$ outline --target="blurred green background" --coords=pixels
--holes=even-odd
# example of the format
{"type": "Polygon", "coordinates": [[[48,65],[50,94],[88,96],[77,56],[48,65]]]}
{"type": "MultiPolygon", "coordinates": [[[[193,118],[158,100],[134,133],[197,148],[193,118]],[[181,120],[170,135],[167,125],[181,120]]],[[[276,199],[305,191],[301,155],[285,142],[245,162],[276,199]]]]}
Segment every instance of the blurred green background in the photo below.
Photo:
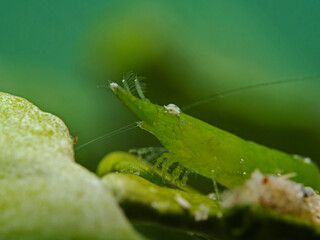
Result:
{"type": "MultiPolygon", "coordinates": [[[[0,90],[27,98],[42,109],[58,116],[66,122],[73,136],[80,137],[77,146],[137,120],[113,95],[109,90],[100,86],[107,85],[108,80],[121,82],[122,74],[130,70],[146,77],[147,97],[160,105],[174,103],[181,107],[220,92],[255,83],[320,74],[320,2],[316,0],[303,1],[293,0],[246,1],[200,0],[161,1],[123,0],[54,0],[8,0],[0,2],[0,90]]],[[[311,157],[315,162],[320,161],[320,79],[315,79],[241,92],[189,110],[188,113],[209,123],[247,139],[288,152],[311,157]]],[[[139,129],[135,129],[87,146],[76,152],[76,161],[94,171],[101,158],[111,151],[159,145],[155,138],[139,129]]]]}

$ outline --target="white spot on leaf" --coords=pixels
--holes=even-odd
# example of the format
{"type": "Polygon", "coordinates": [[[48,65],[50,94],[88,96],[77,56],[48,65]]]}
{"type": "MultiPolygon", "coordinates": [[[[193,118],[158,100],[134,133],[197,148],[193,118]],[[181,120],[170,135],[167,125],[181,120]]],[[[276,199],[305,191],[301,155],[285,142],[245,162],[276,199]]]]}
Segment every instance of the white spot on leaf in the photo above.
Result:
{"type": "Polygon", "coordinates": [[[195,221],[203,221],[207,220],[209,215],[210,209],[207,205],[203,204],[201,204],[201,206],[200,204],[198,208],[194,213],[195,217],[195,221]]]}
{"type": "Polygon", "coordinates": [[[175,196],[175,198],[176,202],[184,209],[189,209],[191,205],[190,204],[189,202],[178,194],[175,196]]]}

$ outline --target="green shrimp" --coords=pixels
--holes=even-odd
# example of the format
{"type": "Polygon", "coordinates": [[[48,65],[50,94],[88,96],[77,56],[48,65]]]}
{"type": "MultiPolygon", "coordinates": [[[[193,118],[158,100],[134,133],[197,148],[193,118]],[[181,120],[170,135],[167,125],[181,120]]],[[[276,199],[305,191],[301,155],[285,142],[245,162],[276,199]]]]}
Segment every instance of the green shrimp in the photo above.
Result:
{"type": "MultiPolygon", "coordinates": [[[[245,140],[233,134],[215,127],[181,112],[179,108],[172,103],[164,107],[151,103],[148,99],[142,100],[132,95],[119,86],[115,83],[111,83],[110,87],[116,95],[141,121],[139,127],[145,130],[156,136],[159,140],[170,152],[165,153],[158,159],[156,164],[160,164],[164,170],[164,174],[168,174],[168,170],[173,164],[178,165],[178,168],[187,168],[203,176],[214,179],[224,186],[231,188],[242,185],[255,169],[259,169],[263,174],[274,174],[278,176],[289,173],[295,173],[296,175],[293,180],[320,191],[320,175],[317,166],[307,159],[275,150],[253,142],[245,140]]],[[[182,171],[175,171],[179,175],[182,171]]]]}

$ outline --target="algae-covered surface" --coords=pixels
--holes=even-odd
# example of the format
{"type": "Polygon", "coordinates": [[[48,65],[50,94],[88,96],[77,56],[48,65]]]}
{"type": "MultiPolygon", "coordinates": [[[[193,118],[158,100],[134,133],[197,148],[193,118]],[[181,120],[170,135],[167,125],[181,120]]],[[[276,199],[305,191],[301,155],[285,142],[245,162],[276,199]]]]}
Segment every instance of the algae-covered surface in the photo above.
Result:
{"type": "Polygon", "coordinates": [[[51,114],[43,112],[25,99],[5,93],[0,93],[0,213],[0,239],[142,239],[132,228],[117,205],[111,193],[101,182],[98,177],[74,162],[73,141],[66,126],[61,119],[51,114]]]}

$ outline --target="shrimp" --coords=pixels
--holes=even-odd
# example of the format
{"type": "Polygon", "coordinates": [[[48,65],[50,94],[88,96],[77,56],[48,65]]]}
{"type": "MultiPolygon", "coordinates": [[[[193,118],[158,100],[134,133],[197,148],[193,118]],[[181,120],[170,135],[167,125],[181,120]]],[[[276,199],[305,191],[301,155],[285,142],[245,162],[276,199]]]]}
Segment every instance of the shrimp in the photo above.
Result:
{"type": "MultiPolygon", "coordinates": [[[[165,153],[157,160],[156,164],[161,165],[163,169],[163,174],[168,174],[168,170],[174,165],[178,168],[189,169],[203,176],[214,179],[221,184],[229,188],[233,188],[243,184],[248,179],[255,169],[259,169],[264,174],[273,174],[278,176],[294,172],[296,175],[293,180],[320,191],[320,175],[317,166],[301,157],[299,157],[249,141],[247,141],[233,134],[208,124],[200,120],[181,112],[179,107],[173,104],[168,105],[163,107],[152,103],[143,97],[142,99],[137,98],[117,84],[111,83],[111,88],[115,94],[141,121],[138,123],[139,127],[149,132],[157,137],[163,146],[167,148],[170,152],[165,153]]],[[[217,96],[228,95],[236,91],[244,90],[253,88],[258,86],[249,86],[220,94],[217,96]]],[[[259,86],[282,83],[292,81],[293,79],[261,84],[259,86]]],[[[179,174],[184,171],[173,171],[179,174]]],[[[188,108],[199,105],[195,104],[188,108]]]]}

